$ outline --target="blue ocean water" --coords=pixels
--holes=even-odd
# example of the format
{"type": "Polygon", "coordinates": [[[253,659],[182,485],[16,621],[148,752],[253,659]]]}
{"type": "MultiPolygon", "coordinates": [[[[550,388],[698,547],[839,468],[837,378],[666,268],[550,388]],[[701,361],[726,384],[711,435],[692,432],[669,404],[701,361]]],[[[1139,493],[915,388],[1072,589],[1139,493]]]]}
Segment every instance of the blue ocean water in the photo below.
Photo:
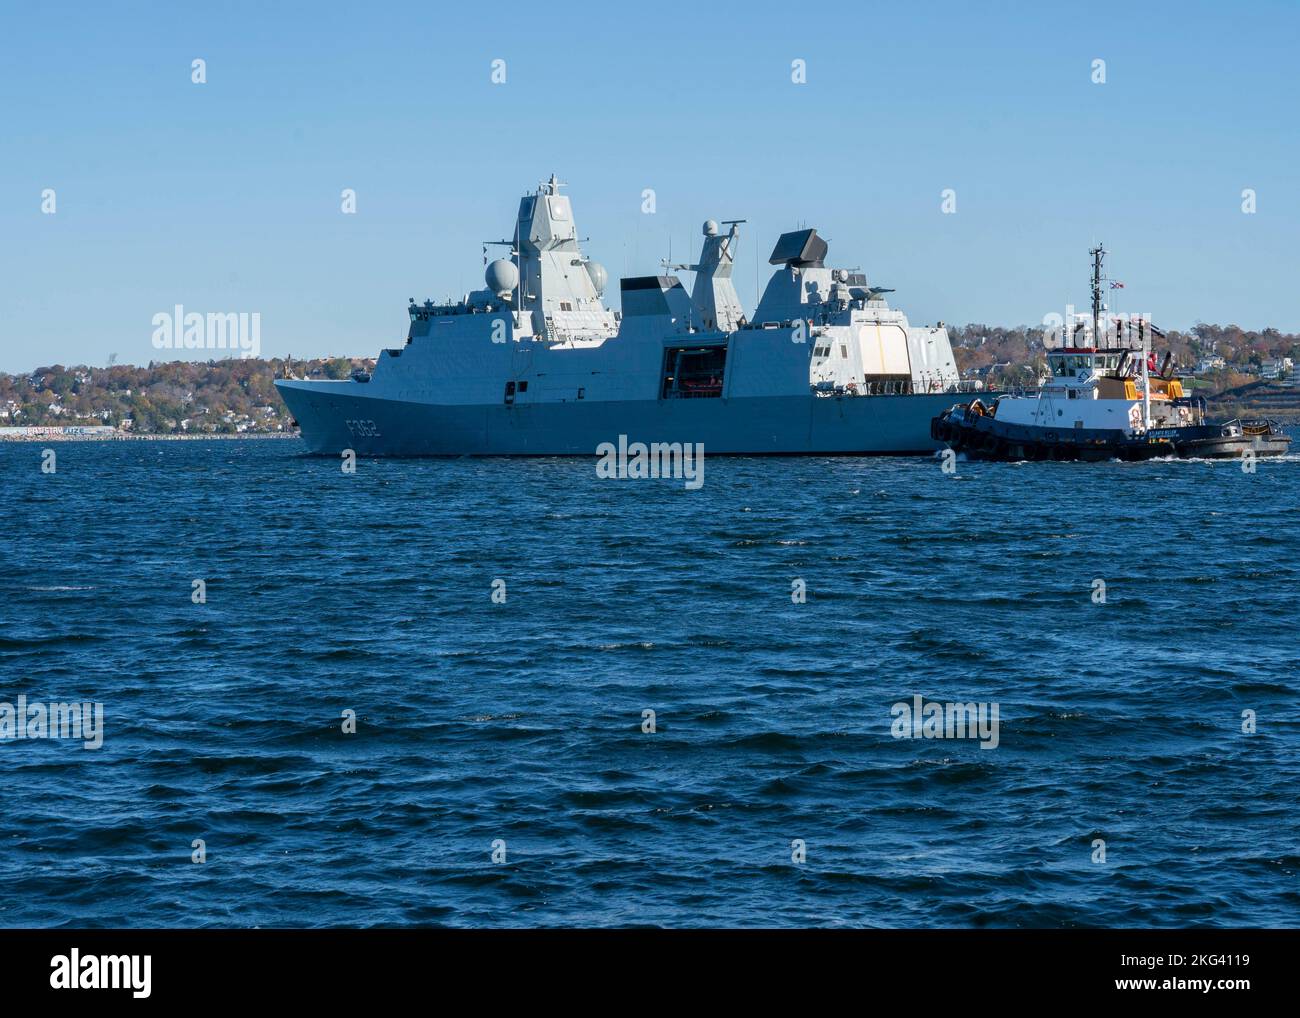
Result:
{"type": "Polygon", "coordinates": [[[351,477],[333,460],[302,457],[297,441],[58,443],[56,474],[42,474],[38,445],[0,445],[6,520],[0,548],[0,701],[102,701],[106,721],[101,749],[61,740],[0,741],[0,926],[644,925],[691,926],[1295,926],[1300,916],[1299,716],[1300,461],[1264,462],[1250,475],[1233,463],[960,464],[954,476],[926,459],[709,459],[700,491],[671,480],[598,480],[591,460],[361,461],[351,477]],[[893,738],[891,706],[914,698],[999,704],[999,741],[893,738]],[[191,602],[194,579],[206,581],[206,604],[191,602]],[[806,604],[792,601],[793,581],[806,583],[806,604]]]}

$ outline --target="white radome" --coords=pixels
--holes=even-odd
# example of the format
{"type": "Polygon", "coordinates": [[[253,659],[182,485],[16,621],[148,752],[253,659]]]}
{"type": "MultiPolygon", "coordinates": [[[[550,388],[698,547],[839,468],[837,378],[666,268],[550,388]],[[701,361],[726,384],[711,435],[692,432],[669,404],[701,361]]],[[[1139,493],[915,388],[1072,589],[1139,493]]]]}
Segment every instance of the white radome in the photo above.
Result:
{"type": "Polygon", "coordinates": [[[500,297],[505,298],[513,292],[519,281],[518,267],[511,261],[507,259],[496,259],[488,265],[485,272],[485,281],[488,289],[500,297]]]}
{"type": "Polygon", "coordinates": [[[590,278],[597,295],[602,295],[608,280],[607,270],[600,263],[588,260],[585,264],[586,270],[590,278]]]}

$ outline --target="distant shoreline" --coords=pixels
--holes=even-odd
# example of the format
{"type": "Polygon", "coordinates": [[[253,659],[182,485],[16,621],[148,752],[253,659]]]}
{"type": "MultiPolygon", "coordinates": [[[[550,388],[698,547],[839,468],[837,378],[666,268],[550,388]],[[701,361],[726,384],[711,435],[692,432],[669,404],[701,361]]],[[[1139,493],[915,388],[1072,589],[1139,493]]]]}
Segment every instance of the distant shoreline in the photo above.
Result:
{"type": "Polygon", "coordinates": [[[73,442],[154,441],[187,441],[264,439],[274,440],[297,439],[301,436],[296,431],[291,433],[268,432],[225,434],[134,434],[127,432],[108,434],[86,434],[49,432],[24,435],[0,434],[0,443],[73,442]]]}

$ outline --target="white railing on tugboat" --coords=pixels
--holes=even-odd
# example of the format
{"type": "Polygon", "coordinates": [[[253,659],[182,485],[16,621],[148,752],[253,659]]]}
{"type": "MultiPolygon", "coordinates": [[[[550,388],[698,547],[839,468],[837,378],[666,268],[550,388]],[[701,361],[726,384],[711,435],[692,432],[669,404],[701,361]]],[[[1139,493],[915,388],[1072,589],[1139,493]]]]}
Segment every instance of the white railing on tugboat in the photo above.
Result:
{"type": "Polygon", "coordinates": [[[967,379],[955,382],[944,382],[941,378],[913,382],[910,378],[884,381],[851,382],[841,385],[828,380],[810,384],[810,389],[815,396],[871,396],[974,393],[985,391],[983,381],[967,379]]]}

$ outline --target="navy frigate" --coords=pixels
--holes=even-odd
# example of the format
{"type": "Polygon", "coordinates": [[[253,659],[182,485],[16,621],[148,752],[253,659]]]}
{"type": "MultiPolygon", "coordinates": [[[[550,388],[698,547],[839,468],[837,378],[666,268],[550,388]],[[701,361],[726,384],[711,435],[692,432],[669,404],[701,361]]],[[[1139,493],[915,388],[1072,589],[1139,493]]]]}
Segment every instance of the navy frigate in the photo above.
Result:
{"type": "Polygon", "coordinates": [[[944,327],[913,327],[859,271],[826,267],[828,244],[812,228],[783,233],[768,260],[775,269],[752,317],[746,315],[731,279],[742,221],[706,222],[698,263],[666,266],[662,274],[620,280],[621,311],[605,307],[606,270],[581,251],[570,200],[554,176],[520,200],[513,238],[501,241],[510,254],[486,265],[485,287],[444,305],[410,300],[406,342],[380,352],[372,372],[356,372],[347,380],[279,379],[276,383],[311,453],[337,454],[349,448],[362,455],[594,455],[604,442],[697,443],[710,454],[926,454],[941,447],[930,430],[931,419],[952,405],[952,393],[963,388],[944,327]],[[674,271],[694,274],[689,292],[674,271]]]}

